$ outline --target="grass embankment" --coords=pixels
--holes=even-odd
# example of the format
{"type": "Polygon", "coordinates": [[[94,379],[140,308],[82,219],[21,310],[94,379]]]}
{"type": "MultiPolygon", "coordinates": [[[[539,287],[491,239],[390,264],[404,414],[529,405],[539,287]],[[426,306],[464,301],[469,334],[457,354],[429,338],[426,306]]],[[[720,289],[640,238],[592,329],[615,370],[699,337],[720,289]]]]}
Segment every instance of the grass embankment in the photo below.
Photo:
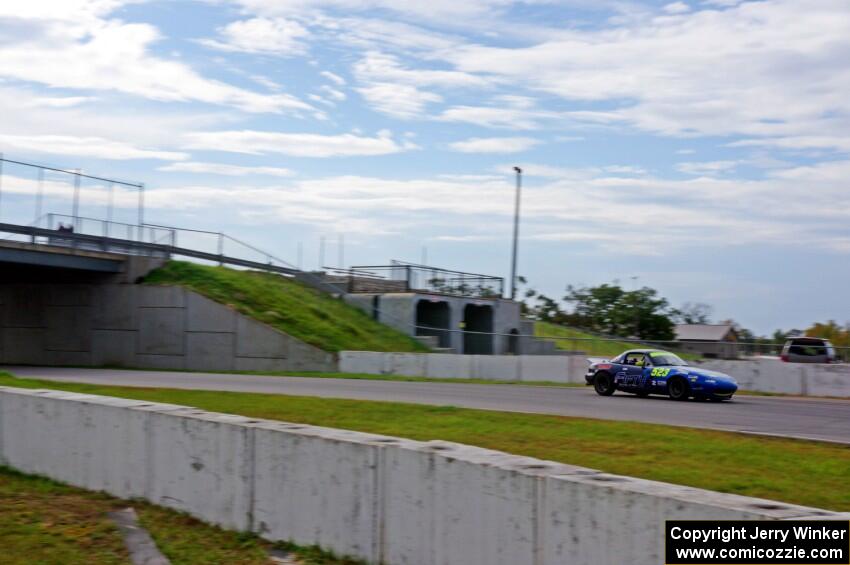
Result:
{"type": "Polygon", "coordinates": [[[273,274],[209,266],[171,260],[165,266],[150,273],[145,279],[145,284],[184,286],[217,302],[228,305],[245,315],[276,328],[305,342],[327,351],[358,350],[414,352],[428,350],[421,343],[398,331],[374,320],[361,310],[292,279],[273,274]]]}
{"type": "MultiPolygon", "coordinates": [[[[267,551],[274,545],[254,536],[227,531],[203,523],[184,514],[138,501],[127,502],[101,493],[96,493],[60,484],[47,479],[24,475],[0,466],[0,546],[2,553],[1,563],[12,565],[46,564],[67,565],[96,565],[129,564],[130,559],[119,531],[107,516],[108,512],[132,506],[138,514],[140,523],[152,536],[160,550],[175,565],[188,565],[234,563],[249,565],[272,564],[267,551]]],[[[334,559],[313,549],[303,549],[287,546],[288,550],[295,554],[303,565],[354,565],[354,562],[334,559]]]]}
{"type": "Polygon", "coordinates": [[[631,422],[624,422],[395,403],[209,391],[151,389],[52,382],[0,376],[0,385],[33,388],[49,388],[193,406],[206,410],[377,433],[422,440],[441,439],[602,470],[607,472],[842,511],[850,511],[850,447],[825,443],[749,436],[740,434],[631,422]]]}
{"type": "MultiPolygon", "coordinates": [[[[639,349],[647,346],[640,343],[611,340],[607,340],[596,335],[573,328],[546,322],[537,321],[534,325],[535,336],[543,338],[561,338],[554,340],[558,349],[583,351],[590,356],[613,357],[629,349],[639,349]]],[[[686,360],[697,360],[701,358],[691,353],[682,352],[670,349],[686,360]]]]}

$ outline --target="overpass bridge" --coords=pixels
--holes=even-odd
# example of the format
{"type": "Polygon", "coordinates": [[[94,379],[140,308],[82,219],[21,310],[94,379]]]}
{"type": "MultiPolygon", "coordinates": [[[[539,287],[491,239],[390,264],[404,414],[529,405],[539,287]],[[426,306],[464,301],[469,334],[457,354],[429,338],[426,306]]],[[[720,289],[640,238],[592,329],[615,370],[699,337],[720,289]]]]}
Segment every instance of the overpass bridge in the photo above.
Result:
{"type": "Polygon", "coordinates": [[[69,283],[102,285],[134,283],[173,256],[233,267],[268,272],[296,279],[319,290],[345,299],[376,319],[444,350],[481,354],[512,352],[555,354],[554,344],[532,338],[519,340],[521,333],[532,334],[522,323],[519,303],[503,298],[503,279],[395,261],[394,265],[361,267],[346,272],[331,269],[308,273],[267,252],[221,232],[172,227],[145,222],[144,185],[84,174],[79,170],[66,170],[0,157],[0,212],[4,212],[10,202],[17,218],[30,205],[22,206],[21,194],[34,196],[34,219],[30,224],[7,222],[8,212],[0,215],[0,285],[37,285],[69,283]],[[114,222],[116,184],[124,190],[122,208],[126,208],[126,198],[134,189],[138,195],[137,221],[130,223],[114,222]],[[70,197],[72,214],[43,214],[45,193],[70,197]],[[105,219],[81,216],[80,199],[94,200],[98,207],[106,202],[105,219]],[[25,175],[9,175],[4,166],[27,171],[25,175]],[[36,181],[25,180],[34,170],[36,181]]]}
{"type": "MultiPolygon", "coordinates": [[[[61,269],[94,273],[113,274],[124,272],[127,264],[133,257],[143,257],[163,260],[175,256],[204,260],[220,264],[277,273],[290,276],[307,274],[271,255],[225,234],[145,224],[140,226],[86,218],[77,218],[78,225],[88,229],[68,231],[54,227],[54,221],[65,216],[49,213],[46,226],[0,223],[0,233],[18,236],[18,240],[8,237],[0,241],[0,265],[16,265],[28,267],[61,269]],[[178,235],[182,232],[200,233],[214,236],[217,240],[218,252],[177,245],[178,235]],[[263,259],[246,258],[244,254],[232,255],[224,252],[225,243],[236,244],[263,259]],[[116,232],[128,233],[129,237],[115,237],[116,232]]],[[[147,261],[153,265],[162,261],[147,261]]]]}

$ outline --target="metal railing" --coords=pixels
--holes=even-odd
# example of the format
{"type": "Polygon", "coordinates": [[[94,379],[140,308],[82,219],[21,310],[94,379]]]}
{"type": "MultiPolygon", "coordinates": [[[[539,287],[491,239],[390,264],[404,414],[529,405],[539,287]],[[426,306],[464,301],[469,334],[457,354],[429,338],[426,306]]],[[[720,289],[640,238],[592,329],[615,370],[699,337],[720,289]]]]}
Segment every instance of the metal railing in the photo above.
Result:
{"type": "Polygon", "coordinates": [[[137,220],[136,225],[144,225],[145,184],[137,183],[97,176],[83,173],[81,169],[72,170],[7,158],[0,152],[0,218],[2,218],[5,203],[4,194],[4,175],[9,167],[31,169],[36,172],[36,184],[35,219],[39,219],[42,215],[46,178],[47,174],[68,178],[71,182],[72,217],[74,224],[78,224],[80,218],[81,194],[84,181],[94,181],[96,187],[107,190],[107,221],[112,221],[115,205],[115,186],[136,190],[137,194],[137,201],[136,206],[137,220]]]}
{"type": "Polygon", "coordinates": [[[302,273],[282,260],[276,259],[269,254],[257,251],[267,260],[263,262],[251,259],[185,247],[173,244],[177,239],[180,229],[145,225],[139,227],[140,237],[135,239],[127,239],[99,234],[86,233],[86,228],[81,232],[76,229],[65,231],[34,226],[0,223],[0,232],[23,236],[33,242],[57,246],[117,253],[128,255],[142,255],[168,257],[175,256],[184,256],[220,264],[273,272],[290,275],[302,273]],[[152,240],[147,239],[151,233],[152,240]]]}
{"type": "Polygon", "coordinates": [[[390,265],[366,266],[354,266],[349,269],[336,269],[335,282],[345,283],[347,292],[352,293],[375,292],[410,292],[414,291],[457,296],[483,298],[500,298],[504,291],[504,279],[500,277],[457,271],[398,261],[392,261],[390,265]]]}

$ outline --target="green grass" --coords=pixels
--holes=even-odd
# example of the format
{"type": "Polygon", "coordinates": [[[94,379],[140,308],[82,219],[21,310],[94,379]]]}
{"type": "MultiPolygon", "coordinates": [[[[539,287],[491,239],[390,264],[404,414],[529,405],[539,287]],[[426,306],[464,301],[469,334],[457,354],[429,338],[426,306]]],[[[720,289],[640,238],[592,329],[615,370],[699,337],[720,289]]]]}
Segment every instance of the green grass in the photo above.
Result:
{"type": "MultiPolygon", "coordinates": [[[[128,501],[68,486],[43,478],[26,475],[0,466],[0,547],[2,564],[27,565],[35,563],[46,565],[96,565],[129,564],[130,559],[119,531],[107,516],[108,512],[132,506],[139,515],[140,524],[149,532],[160,550],[175,565],[197,565],[229,563],[244,565],[266,565],[271,563],[268,552],[274,545],[250,534],[222,530],[184,514],[140,501],[128,501]]],[[[303,565],[355,565],[354,561],[336,559],[314,548],[302,548],[286,544],[278,544],[295,554],[303,565]]]]}
{"type": "Polygon", "coordinates": [[[269,273],[236,270],[223,267],[215,267],[177,261],[172,261],[147,275],[145,284],[184,286],[220,303],[231,306],[241,313],[285,332],[305,342],[330,352],[348,350],[391,351],[413,352],[428,350],[421,343],[394,329],[373,320],[363,311],[292,279],[269,273]]]}
{"type": "MultiPolygon", "coordinates": [[[[588,356],[614,357],[627,350],[646,347],[639,343],[607,340],[593,334],[569,327],[546,322],[537,321],[534,325],[534,332],[537,337],[546,338],[569,338],[554,340],[557,348],[565,350],[576,350],[585,352],[588,356]]],[[[681,352],[670,349],[686,360],[697,360],[701,357],[691,353],[681,352]]]]}
{"type": "MultiPolygon", "coordinates": [[[[192,406],[205,410],[384,434],[421,440],[442,439],[602,470],[607,472],[842,511],[850,511],[850,447],[834,444],[747,435],[650,424],[466,409],[447,406],[429,406],[398,403],[226,392],[121,387],[42,381],[0,376],[0,385],[33,388],[48,388],[192,406]]],[[[732,404],[727,409],[741,409],[732,404]]]]}

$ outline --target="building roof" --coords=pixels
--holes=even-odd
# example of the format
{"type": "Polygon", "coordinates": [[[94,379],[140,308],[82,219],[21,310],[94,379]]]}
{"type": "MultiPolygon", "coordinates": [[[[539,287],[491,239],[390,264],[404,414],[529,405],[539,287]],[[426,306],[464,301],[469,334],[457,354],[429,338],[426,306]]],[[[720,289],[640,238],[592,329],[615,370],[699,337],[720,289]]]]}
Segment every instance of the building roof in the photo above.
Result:
{"type": "Polygon", "coordinates": [[[729,324],[681,324],[675,326],[675,330],[676,340],[683,341],[715,341],[713,342],[725,341],[730,332],[734,332],[733,326],[729,324]]]}

